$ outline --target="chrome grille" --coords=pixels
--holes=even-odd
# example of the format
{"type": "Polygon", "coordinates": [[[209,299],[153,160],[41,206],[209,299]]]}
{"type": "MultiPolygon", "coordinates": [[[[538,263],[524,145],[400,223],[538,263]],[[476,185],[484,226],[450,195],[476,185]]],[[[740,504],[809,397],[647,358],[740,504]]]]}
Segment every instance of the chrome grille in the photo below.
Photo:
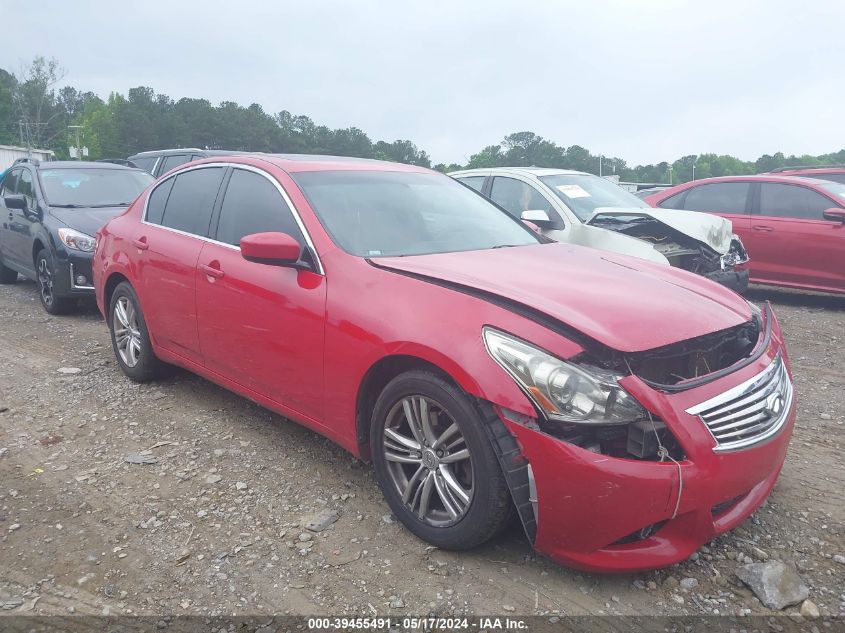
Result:
{"type": "Polygon", "coordinates": [[[779,431],[787,419],[793,398],[793,388],[780,353],[770,365],[760,373],[741,384],[715,397],[688,409],[686,413],[699,416],[710,431],[717,443],[716,452],[742,448],[755,444],[771,437],[779,431]]]}

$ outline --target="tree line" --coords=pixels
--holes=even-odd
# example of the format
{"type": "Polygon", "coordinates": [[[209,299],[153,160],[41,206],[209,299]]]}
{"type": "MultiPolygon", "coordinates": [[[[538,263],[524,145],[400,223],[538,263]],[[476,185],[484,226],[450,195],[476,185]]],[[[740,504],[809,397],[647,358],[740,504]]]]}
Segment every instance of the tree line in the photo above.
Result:
{"type": "MultiPolygon", "coordinates": [[[[84,144],[89,150],[89,158],[123,158],[144,150],[183,147],[286,153],[326,154],[379,159],[432,167],[430,156],[410,140],[374,141],[358,127],[333,128],[315,123],[309,117],[282,111],[271,115],[255,102],[247,107],[228,101],[215,105],[203,98],[183,98],[176,101],[147,87],[132,88],[124,95],[113,91],[107,98],[66,85],[59,88],[65,74],[57,60],[38,57],[17,73],[0,69],[0,144],[27,146],[54,150],[58,158],[68,158],[68,146],[74,144],[78,125],[84,144]]],[[[845,149],[822,156],[767,154],[754,161],[744,161],[729,155],[706,154],[685,156],[671,162],[630,166],[621,158],[596,155],[580,145],[563,146],[527,130],[508,135],[498,144],[490,145],[471,155],[466,165],[440,163],[432,166],[441,171],[494,166],[529,166],[574,169],[591,173],[616,174],[624,181],[677,183],[712,176],[754,174],[785,166],[845,163],[845,149]]]]}

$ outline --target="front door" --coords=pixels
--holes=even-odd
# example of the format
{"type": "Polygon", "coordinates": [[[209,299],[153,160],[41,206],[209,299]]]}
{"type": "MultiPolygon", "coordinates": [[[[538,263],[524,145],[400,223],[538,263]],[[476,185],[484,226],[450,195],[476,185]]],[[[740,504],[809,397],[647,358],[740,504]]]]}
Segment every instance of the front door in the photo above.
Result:
{"type": "Polygon", "coordinates": [[[277,182],[266,173],[235,167],[227,184],[212,242],[206,243],[200,255],[196,273],[197,304],[200,343],[206,367],[317,422],[323,420],[323,356],[326,285],[324,276],[314,272],[251,262],[242,259],[238,244],[244,235],[262,232],[282,232],[291,235],[304,245],[303,234],[277,182]]]}

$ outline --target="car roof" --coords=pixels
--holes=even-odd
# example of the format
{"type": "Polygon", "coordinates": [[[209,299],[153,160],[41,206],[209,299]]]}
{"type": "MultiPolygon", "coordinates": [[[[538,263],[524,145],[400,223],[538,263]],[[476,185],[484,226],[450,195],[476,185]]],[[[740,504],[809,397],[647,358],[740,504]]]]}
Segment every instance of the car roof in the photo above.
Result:
{"type": "Polygon", "coordinates": [[[492,167],[490,168],[483,168],[463,170],[459,170],[449,173],[449,175],[468,175],[474,173],[520,173],[539,177],[543,176],[560,175],[594,175],[587,172],[573,170],[553,168],[529,167],[492,167]]]}
{"type": "MultiPolygon", "coordinates": [[[[366,170],[381,171],[398,171],[424,173],[432,173],[431,169],[407,164],[363,158],[325,155],[294,154],[242,153],[229,155],[236,162],[251,164],[269,163],[289,173],[312,171],[362,171],[366,170]]],[[[215,161],[215,157],[210,157],[196,161],[182,165],[177,169],[190,165],[196,165],[215,161]]]]}
{"type": "Polygon", "coordinates": [[[845,166],[839,165],[820,165],[818,166],[797,166],[777,168],[766,173],[769,174],[804,173],[833,173],[838,174],[845,173],[845,166]]]}
{"type": "Polygon", "coordinates": [[[197,148],[174,148],[170,149],[152,150],[139,152],[128,157],[128,161],[134,158],[150,156],[155,156],[186,153],[189,152],[204,153],[215,150],[204,150],[197,148]]]}
{"type": "MultiPolygon", "coordinates": [[[[698,185],[707,183],[716,182],[748,181],[749,182],[777,182],[791,184],[798,182],[811,186],[819,186],[819,182],[825,182],[817,178],[813,178],[789,175],[773,174],[757,174],[755,175],[746,175],[724,176],[698,179],[694,181],[689,181],[683,185],[688,186],[694,184],[698,185]]],[[[681,185],[677,185],[671,188],[674,189],[681,185]]]]}
{"type": "Polygon", "coordinates": [[[46,161],[34,166],[40,169],[97,169],[124,170],[141,171],[139,169],[113,163],[92,161],[77,161],[69,160],[67,161],[46,161]]]}

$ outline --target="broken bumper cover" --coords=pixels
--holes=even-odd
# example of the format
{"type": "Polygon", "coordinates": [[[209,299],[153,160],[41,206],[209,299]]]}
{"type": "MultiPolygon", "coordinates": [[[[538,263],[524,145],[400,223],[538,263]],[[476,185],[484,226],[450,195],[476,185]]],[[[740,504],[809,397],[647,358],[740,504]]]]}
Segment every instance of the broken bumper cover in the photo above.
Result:
{"type": "Polygon", "coordinates": [[[747,291],[749,282],[749,272],[747,269],[741,270],[721,270],[706,274],[707,278],[720,284],[730,289],[739,294],[743,294],[747,291]]]}
{"type": "Polygon", "coordinates": [[[784,462],[795,419],[795,400],[791,401],[782,426],[776,435],[739,451],[713,451],[717,444],[702,419],[685,411],[755,376],[773,361],[780,348],[779,336],[764,355],[740,370],[700,387],[672,394],[659,392],[636,380],[625,387],[648,408],[661,417],[683,447],[686,457],[680,462],[622,459],[588,451],[501,416],[502,421],[516,438],[532,470],[536,495],[536,536],[533,543],[537,551],[562,564],[589,571],[630,572],[664,567],[683,561],[704,544],[745,520],[761,505],[773,488],[784,462]]]}

